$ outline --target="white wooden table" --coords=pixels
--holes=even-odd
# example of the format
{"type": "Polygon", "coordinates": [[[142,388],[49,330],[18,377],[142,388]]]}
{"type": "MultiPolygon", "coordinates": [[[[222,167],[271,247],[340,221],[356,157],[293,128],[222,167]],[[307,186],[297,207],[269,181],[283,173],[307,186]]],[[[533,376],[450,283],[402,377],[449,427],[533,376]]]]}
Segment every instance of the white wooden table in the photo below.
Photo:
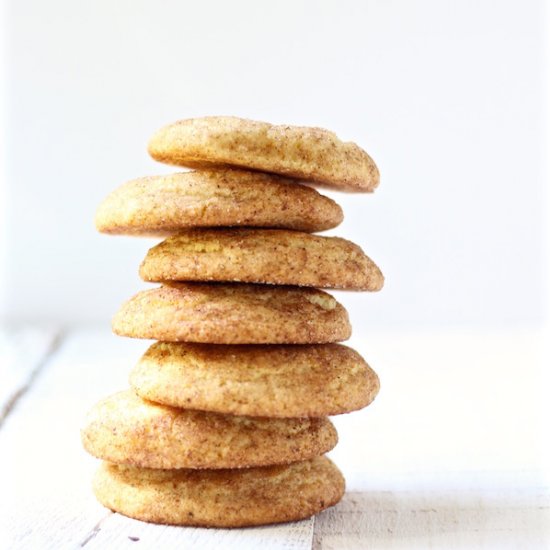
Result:
{"type": "Polygon", "coordinates": [[[149,343],[112,337],[107,330],[63,332],[25,327],[0,331],[0,494],[0,548],[18,549],[111,548],[222,548],[307,549],[524,548],[529,549],[550,548],[550,492],[548,488],[547,403],[550,364],[542,331],[479,334],[451,332],[390,334],[369,332],[368,338],[351,341],[381,376],[382,390],[374,404],[363,411],[334,419],[341,441],[331,455],[346,475],[349,490],[340,504],[310,520],[277,526],[232,530],[167,527],[142,523],[110,512],[96,503],[90,489],[90,477],[98,463],[81,449],[78,430],[85,412],[99,398],[127,386],[128,371],[149,343]]]}

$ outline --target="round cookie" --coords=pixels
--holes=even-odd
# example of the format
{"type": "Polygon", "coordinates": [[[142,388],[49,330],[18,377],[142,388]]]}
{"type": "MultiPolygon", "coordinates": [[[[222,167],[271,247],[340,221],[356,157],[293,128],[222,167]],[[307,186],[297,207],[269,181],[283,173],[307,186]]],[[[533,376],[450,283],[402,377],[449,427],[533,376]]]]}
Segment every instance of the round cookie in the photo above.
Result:
{"type": "Polygon", "coordinates": [[[151,156],[158,161],[174,165],[201,169],[228,166],[245,168],[280,174],[349,191],[373,191],[379,184],[379,172],[374,162],[368,154],[354,143],[340,141],[333,132],[319,128],[282,125],[278,126],[267,123],[234,117],[212,116],[178,121],[163,128],[154,134],[149,143],[148,149],[151,156]]]}
{"type": "Polygon", "coordinates": [[[146,281],[205,281],[261,283],[306,286],[325,288],[376,291],[382,288],[384,279],[380,269],[356,244],[338,237],[324,237],[296,231],[260,229],[197,229],[182,232],[167,239],[150,250],[140,267],[140,276],[146,281]]]}
{"type": "Polygon", "coordinates": [[[297,462],[318,456],[333,448],[337,442],[337,434],[335,428],[327,418],[308,419],[304,418],[276,419],[228,415],[175,408],[143,400],[130,390],[112,395],[97,403],[88,414],[81,434],[84,447],[90,454],[110,462],[149,468],[173,469],[178,468],[238,468],[297,462]]]}
{"type": "Polygon", "coordinates": [[[150,347],[130,374],[130,382],[135,391],[143,398],[173,406],[228,414],[273,417],[321,417],[349,412],[365,407],[372,402],[379,390],[379,378],[357,352],[345,346],[336,344],[310,345],[239,345],[225,346],[206,344],[185,344],[157,342],[150,347]]]}
{"type": "Polygon", "coordinates": [[[95,221],[97,229],[102,233],[113,234],[166,236],[191,227],[239,226],[284,228],[312,232],[321,231],[337,226],[343,219],[342,209],[334,201],[311,188],[278,176],[256,172],[226,169],[176,173],[170,175],[146,177],[127,182],[107,196],[97,210],[95,221]]]}
{"type": "Polygon", "coordinates": [[[285,522],[307,518],[336,503],[342,498],[345,488],[344,478],[336,466],[327,457],[319,457],[312,460],[283,466],[274,466],[236,470],[153,470],[102,463],[94,478],[93,487],[97,499],[105,506],[114,511],[139,520],[163,524],[229,528],[285,522]]]}
{"type": "Polygon", "coordinates": [[[168,283],[160,287],[140,292],[124,304],[114,317],[112,323],[113,330],[117,335],[166,341],[177,341],[228,344],[328,343],[348,339],[351,333],[347,312],[331,295],[316,289],[292,287],[243,284],[168,283]]]}

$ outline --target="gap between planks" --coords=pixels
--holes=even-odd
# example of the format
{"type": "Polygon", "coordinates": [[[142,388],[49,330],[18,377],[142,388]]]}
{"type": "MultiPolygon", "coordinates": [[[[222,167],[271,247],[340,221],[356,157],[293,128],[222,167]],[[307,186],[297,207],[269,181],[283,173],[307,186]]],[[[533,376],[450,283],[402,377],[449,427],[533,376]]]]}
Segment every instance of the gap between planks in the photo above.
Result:
{"type": "Polygon", "coordinates": [[[32,328],[22,328],[9,330],[3,329],[0,335],[0,355],[2,359],[1,372],[4,386],[0,400],[0,429],[21,398],[31,387],[49,360],[59,348],[64,337],[63,332],[57,329],[49,330],[44,330],[32,328]]]}
{"type": "Polygon", "coordinates": [[[84,539],[80,544],[81,548],[86,546],[100,531],[101,529],[101,524],[109,517],[113,514],[113,512],[109,510],[108,510],[104,518],[101,519],[87,535],[84,539]]]}

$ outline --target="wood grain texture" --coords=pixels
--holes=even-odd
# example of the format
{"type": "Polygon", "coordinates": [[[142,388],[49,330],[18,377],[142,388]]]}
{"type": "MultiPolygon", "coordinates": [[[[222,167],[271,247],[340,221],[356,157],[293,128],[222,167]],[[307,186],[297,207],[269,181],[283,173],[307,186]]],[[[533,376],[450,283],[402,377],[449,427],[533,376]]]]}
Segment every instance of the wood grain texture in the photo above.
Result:
{"type": "Polygon", "coordinates": [[[347,493],[339,505],[318,515],[316,519],[313,546],[313,550],[397,549],[410,550],[430,548],[461,549],[507,549],[518,548],[543,549],[550,541],[550,492],[533,489],[521,489],[457,491],[419,491],[409,492],[396,490],[391,491],[366,493],[347,493]]]}

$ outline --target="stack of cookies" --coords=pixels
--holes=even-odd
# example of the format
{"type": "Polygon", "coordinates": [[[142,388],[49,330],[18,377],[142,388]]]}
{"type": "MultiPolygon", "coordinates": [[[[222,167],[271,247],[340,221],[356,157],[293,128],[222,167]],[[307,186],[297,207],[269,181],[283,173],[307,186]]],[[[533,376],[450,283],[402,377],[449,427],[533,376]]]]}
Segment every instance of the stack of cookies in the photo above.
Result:
{"type": "Polygon", "coordinates": [[[130,373],[130,389],[104,399],[90,411],[81,435],[86,451],[104,460],[93,482],[97,499],[110,509],[141,520],[167,524],[232,527],[282,522],[308,517],[341,500],[345,481],[336,466],[323,455],[337,444],[337,433],[327,417],[363,408],[373,400],[380,386],[376,375],[356,351],[337,343],[350,337],[351,329],[345,309],[323,289],[378,290],[383,286],[383,274],[358,246],[346,240],[311,234],[337,226],[343,218],[339,205],[302,182],[350,191],[372,191],[378,183],[378,170],[369,156],[354,143],[343,143],[333,134],[323,129],[280,126],[229,117],[211,117],[181,121],[161,129],[151,140],[148,151],[157,160],[195,170],[130,181],[109,195],[97,211],[96,224],[101,233],[168,237],[149,251],[139,270],[142,279],[162,285],[139,293],[123,305],[112,321],[117,335],[156,340],[130,373]]]}

